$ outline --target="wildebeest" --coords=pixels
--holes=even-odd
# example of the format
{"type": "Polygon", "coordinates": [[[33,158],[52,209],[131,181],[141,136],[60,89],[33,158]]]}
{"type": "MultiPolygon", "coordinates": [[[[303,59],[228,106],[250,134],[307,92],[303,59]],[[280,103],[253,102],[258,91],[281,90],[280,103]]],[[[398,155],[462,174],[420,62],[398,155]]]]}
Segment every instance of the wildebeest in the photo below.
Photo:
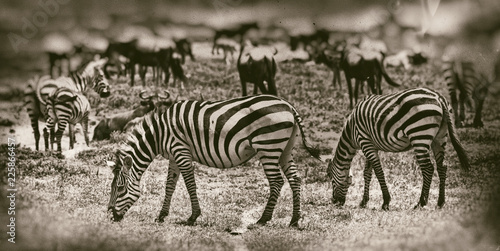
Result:
{"type": "Polygon", "coordinates": [[[392,80],[383,67],[383,62],[384,56],[381,52],[362,50],[353,46],[348,46],[342,51],[342,55],[340,63],[340,67],[344,72],[348,88],[350,100],[350,107],[353,108],[353,98],[355,103],[357,103],[359,86],[366,80],[373,94],[381,94],[381,87],[380,85],[382,76],[391,86],[399,86],[401,85],[392,80]],[[354,78],[356,82],[355,89],[353,94],[351,79],[354,78]]]}
{"type": "Polygon", "coordinates": [[[275,75],[277,70],[277,66],[273,56],[276,55],[277,51],[275,47],[273,52],[269,51],[268,48],[255,47],[245,50],[246,45],[242,45],[240,51],[237,62],[237,67],[239,74],[242,87],[242,95],[247,96],[246,83],[249,82],[254,84],[254,94],[257,94],[257,89],[260,89],[263,94],[277,95],[277,90],[275,82],[275,75]],[[264,83],[265,81],[267,84],[267,89],[264,83]]]}
{"type": "Polygon", "coordinates": [[[249,23],[244,23],[236,27],[229,28],[216,30],[215,33],[213,41],[214,48],[213,46],[212,50],[212,54],[214,53],[216,41],[221,37],[234,38],[238,36],[239,36],[240,40],[240,43],[242,43],[244,38],[244,35],[251,29],[259,29],[259,25],[255,22],[251,22],[249,23]]]}
{"type": "Polygon", "coordinates": [[[106,118],[100,121],[94,130],[93,141],[97,141],[102,140],[109,139],[112,132],[115,131],[124,131],[124,130],[129,122],[136,118],[141,117],[153,110],[156,106],[162,105],[166,102],[170,95],[167,91],[164,95],[160,94],[145,96],[146,92],[142,91],[139,95],[141,99],[140,106],[133,110],[117,114],[109,118],[106,118]],[[159,97],[156,105],[153,100],[154,97],[159,97]]]}

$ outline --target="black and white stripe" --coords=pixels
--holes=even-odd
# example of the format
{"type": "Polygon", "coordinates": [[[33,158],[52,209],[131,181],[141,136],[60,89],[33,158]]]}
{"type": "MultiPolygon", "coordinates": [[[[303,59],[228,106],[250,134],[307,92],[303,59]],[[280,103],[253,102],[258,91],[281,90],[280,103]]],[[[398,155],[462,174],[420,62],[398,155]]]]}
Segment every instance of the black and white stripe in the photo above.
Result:
{"type": "Polygon", "coordinates": [[[168,214],[171,200],[179,175],[182,174],[191,199],[192,214],[187,223],[192,225],[201,213],[196,191],[193,161],[216,168],[228,168],[240,165],[254,156],[259,158],[270,185],[270,196],[263,214],[257,223],[264,224],[271,219],[274,208],[284,182],[281,172],[285,174],[293,192],[293,214],[290,226],[296,226],[301,215],[300,204],[300,194],[301,180],[297,172],[297,167],[292,158],[292,149],[296,138],[301,132],[304,146],[311,155],[319,159],[319,151],[310,146],[303,135],[302,119],[292,105],[277,97],[266,95],[245,97],[216,102],[182,101],[176,103],[164,112],[153,112],[146,116],[142,123],[130,135],[129,142],[118,151],[114,171],[115,176],[112,184],[111,197],[108,207],[113,213],[114,220],[121,220],[126,212],[140,196],[139,187],[141,177],[155,156],[162,155],[170,159],[164,202],[157,221],[163,221],[168,214]]]}
{"type": "Polygon", "coordinates": [[[465,112],[466,106],[469,110],[474,111],[474,116],[473,127],[482,127],[483,125],[481,113],[482,113],[483,105],[488,92],[489,82],[485,76],[476,71],[474,64],[472,62],[462,61],[447,61],[443,63],[443,72],[448,88],[452,106],[458,115],[455,118],[455,125],[460,127],[465,126],[466,114],[465,112]]]}
{"type": "MultiPolygon", "coordinates": [[[[90,104],[87,98],[83,94],[67,88],[62,87],[55,90],[48,96],[46,107],[46,126],[50,131],[52,136],[57,122],[57,131],[55,134],[57,145],[57,151],[61,151],[61,141],[63,133],[67,126],[70,125],[70,130],[69,134],[70,138],[70,149],[72,149],[74,145],[74,136],[72,128],[78,123],[82,125],[85,141],[88,147],[89,142],[88,133],[88,118],[90,111],[90,104]]],[[[44,128],[44,135],[46,146],[47,148],[48,138],[47,130],[44,128]]]]}
{"type": "Polygon", "coordinates": [[[447,135],[449,134],[454,148],[457,152],[462,168],[466,170],[470,169],[467,155],[457,136],[452,119],[452,111],[446,99],[440,94],[425,88],[417,88],[386,95],[373,95],[369,96],[359,103],[348,117],[343,129],[333,160],[329,161],[327,172],[333,184],[333,203],[344,204],[348,187],[351,182],[350,165],[357,150],[361,149],[368,160],[364,172],[365,186],[363,199],[360,206],[365,207],[369,198],[369,186],[373,169],[381,187],[384,201],[382,207],[385,211],[389,208],[390,196],[385,180],[379,157],[378,151],[393,152],[399,152],[413,150],[416,155],[418,165],[421,169],[423,177],[423,185],[420,199],[416,207],[426,205],[428,198],[434,167],[431,161],[430,151],[433,151],[437,165],[437,171],[440,179],[439,190],[438,206],[442,207],[445,201],[445,184],[447,167],[443,163],[447,135]]]}
{"type": "MultiPolygon", "coordinates": [[[[32,127],[34,131],[36,150],[39,150],[39,143],[40,135],[38,123],[38,120],[45,121],[46,111],[46,101],[49,94],[58,88],[64,87],[83,94],[86,95],[89,90],[92,89],[98,93],[102,97],[108,97],[110,94],[110,86],[99,65],[102,65],[104,61],[91,61],[80,71],[74,72],[69,75],[72,77],[60,77],[56,79],[53,79],[49,76],[35,77],[29,80],[24,95],[24,105],[27,109],[28,114],[30,118],[32,127]]],[[[48,147],[48,141],[44,144],[48,147]]]]}

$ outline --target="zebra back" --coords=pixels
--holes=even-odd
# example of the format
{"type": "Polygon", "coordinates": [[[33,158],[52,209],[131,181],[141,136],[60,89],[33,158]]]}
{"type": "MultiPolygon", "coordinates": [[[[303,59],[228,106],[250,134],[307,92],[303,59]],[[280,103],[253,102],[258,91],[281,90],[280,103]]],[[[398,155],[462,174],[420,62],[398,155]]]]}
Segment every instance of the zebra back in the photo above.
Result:
{"type": "Polygon", "coordinates": [[[88,100],[84,95],[80,93],[65,87],[61,87],[53,91],[49,96],[47,100],[47,110],[46,114],[51,117],[55,123],[61,119],[67,119],[69,123],[74,124],[81,121],[84,118],[88,117],[90,110],[90,104],[88,100]]]}

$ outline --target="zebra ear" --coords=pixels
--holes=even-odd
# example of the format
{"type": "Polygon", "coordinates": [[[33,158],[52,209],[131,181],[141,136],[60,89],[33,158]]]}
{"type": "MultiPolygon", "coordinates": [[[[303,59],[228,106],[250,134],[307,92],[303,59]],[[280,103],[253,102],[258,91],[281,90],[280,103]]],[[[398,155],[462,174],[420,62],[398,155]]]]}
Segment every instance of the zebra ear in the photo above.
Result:
{"type": "Polygon", "coordinates": [[[132,166],[132,158],[130,156],[126,156],[122,161],[123,165],[122,166],[122,171],[124,174],[128,174],[129,171],[132,166]]]}
{"type": "Polygon", "coordinates": [[[353,185],[352,182],[352,177],[350,174],[347,179],[347,184],[348,186],[352,186],[353,185]]]}

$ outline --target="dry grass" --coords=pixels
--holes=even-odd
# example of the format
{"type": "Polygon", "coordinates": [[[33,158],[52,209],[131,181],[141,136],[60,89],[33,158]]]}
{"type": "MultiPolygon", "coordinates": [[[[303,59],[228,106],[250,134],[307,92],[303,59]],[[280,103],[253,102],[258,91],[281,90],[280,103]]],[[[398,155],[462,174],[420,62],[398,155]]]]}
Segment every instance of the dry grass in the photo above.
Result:
{"type": "MultiPolygon", "coordinates": [[[[155,223],[154,219],[159,212],[163,198],[168,162],[162,158],[155,160],[142,178],[142,195],[120,223],[113,223],[108,219],[106,211],[112,175],[104,163],[112,154],[122,136],[114,135],[114,140],[91,144],[96,148],[78,153],[74,159],[61,159],[54,155],[37,153],[27,149],[18,149],[18,205],[16,214],[18,236],[15,246],[5,242],[7,237],[1,238],[2,246],[10,249],[63,250],[258,250],[336,250],[340,249],[369,250],[496,250],[500,244],[498,232],[499,217],[498,196],[500,133],[497,97],[490,96],[484,106],[485,129],[459,129],[459,134],[471,158],[473,169],[468,175],[460,171],[457,157],[450,144],[446,152],[445,164],[449,166],[447,186],[447,202],[442,210],[435,209],[439,182],[436,174],[432,183],[429,204],[425,209],[413,210],[420,193],[422,178],[412,153],[382,154],[386,179],[392,196],[391,211],[381,211],[382,198],[378,182],[372,181],[371,198],[367,209],[359,209],[363,186],[362,172],[363,158],[357,156],[353,162],[354,186],[350,189],[345,207],[337,208],[330,203],[331,189],[327,181],[324,164],[309,158],[302,148],[298,147],[295,157],[305,181],[302,190],[303,219],[299,230],[287,228],[292,212],[292,197],[288,183],[284,186],[272,221],[266,226],[250,230],[239,236],[233,236],[228,233],[250,219],[257,220],[267,200],[269,188],[263,172],[254,159],[242,166],[226,170],[197,166],[196,176],[202,213],[195,226],[190,227],[180,224],[191,212],[188,194],[181,179],[174,194],[170,214],[162,224],[155,223]]],[[[277,79],[279,94],[295,106],[304,119],[310,141],[318,145],[324,155],[331,154],[348,111],[346,91],[333,89],[331,82],[332,75],[323,67],[288,63],[281,64],[277,79]]],[[[201,59],[195,62],[187,62],[188,71],[192,76],[186,90],[171,89],[171,92],[183,98],[198,99],[201,92],[205,101],[235,97],[241,93],[235,69],[231,69],[224,78],[220,72],[225,72],[224,63],[201,59]]],[[[99,104],[112,109],[102,111],[102,116],[134,106],[140,88],[128,88],[126,84],[114,85],[115,95],[99,104]]],[[[408,87],[427,86],[446,94],[443,80],[432,65],[416,68],[414,74],[425,76],[424,84],[410,80],[411,75],[389,71],[408,87]]],[[[384,85],[386,93],[395,90],[384,85]]],[[[6,203],[2,193],[2,206],[6,203]]]]}

